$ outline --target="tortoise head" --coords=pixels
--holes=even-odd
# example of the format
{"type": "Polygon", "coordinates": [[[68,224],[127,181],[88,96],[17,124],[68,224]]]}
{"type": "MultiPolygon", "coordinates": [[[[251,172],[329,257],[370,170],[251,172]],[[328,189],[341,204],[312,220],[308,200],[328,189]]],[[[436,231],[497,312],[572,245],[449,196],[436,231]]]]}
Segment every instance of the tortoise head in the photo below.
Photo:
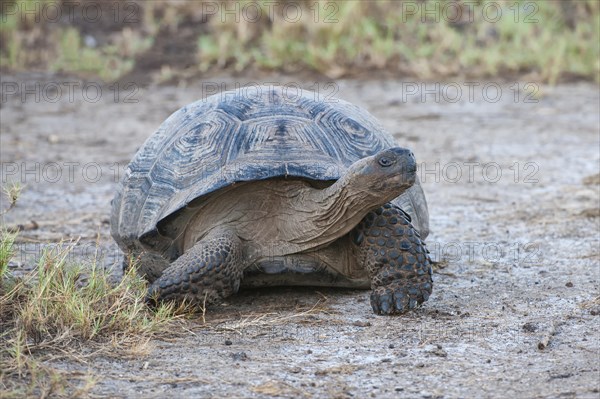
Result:
{"type": "Polygon", "coordinates": [[[398,196],[415,183],[417,166],[415,158],[413,154],[410,150],[399,147],[389,148],[371,156],[360,160],[351,165],[345,177],[347,179],[346,186],[350,192],[360,196],[366,194],[371,198],[376,197],[377,199],[381,198],[380,204],[373,205],[380,205],[398,196]]]}
{"type": "MultiPolygon", "coordinates": [[[[374,155],[358,160],[350,166],[344,175],[328,188],[315,191],[313,211],[316,226],[328,225],[328,238],[332,240],[340,237],[347,233],[361,221],[369,211],[375,209],[401,195],[416,182],[416,159],[410,150],[398,147],[394,147],[382,151],[374,155]]],[[[317,236],[322,240],[322,232],[317,236]]]]}

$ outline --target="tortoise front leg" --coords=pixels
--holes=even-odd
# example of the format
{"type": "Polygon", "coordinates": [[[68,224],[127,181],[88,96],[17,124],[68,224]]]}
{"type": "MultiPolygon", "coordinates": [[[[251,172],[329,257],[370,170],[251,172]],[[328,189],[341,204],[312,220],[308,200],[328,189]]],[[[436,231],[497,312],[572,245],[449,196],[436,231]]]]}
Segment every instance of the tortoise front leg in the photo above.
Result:
{"type": "Polygon", "coordinates": [[[372,292],[370,299],[373,311],[378,314],[386,315],[406,312],[427,300],[432,292],[432,271],[428,254],[424,243],[411,223],[408,215],[396,206],[388,203],[375,211],[370,212],[361,222],[354,231],[354,242],[359,248],[359,261],[367,270],[371,279],[372,292]]]}
{"type": "Polygon", "coordinates": [[[195,303],[214,303],[237,292],[239,288],[243,273],[242,256],[242,245],[240,240],[236,235],[229,232],[214,232],[198,242],[170,265],[157,280],[152,283],[148,292],[148,301],[153,303],[158,300],[188,300],[195,303]]]}

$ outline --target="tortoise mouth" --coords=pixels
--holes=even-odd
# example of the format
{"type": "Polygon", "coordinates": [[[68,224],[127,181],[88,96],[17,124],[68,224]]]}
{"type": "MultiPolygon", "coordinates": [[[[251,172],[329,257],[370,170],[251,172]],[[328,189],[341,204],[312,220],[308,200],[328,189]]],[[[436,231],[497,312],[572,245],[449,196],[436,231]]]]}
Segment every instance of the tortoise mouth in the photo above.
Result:
{"type": "Polygon", "coordinates": [[[396,175],[400,177],[405,180],[413,182],[415,181],[417,170],[417,165],[415,160],[413,156],[409,157],[404,157],[398,161],[397,170],[396,175]]]}
{"type": "Polygon", "coordinates": [[[405,166],[403,172],[404,173],[408,175],[409,174],[416,174],[417,170],[417,166],[416,163],[413,162],[405,166]]]}
{"type": "Polygon", "coordinates": [[[396,186],[403,191],[411,186],[416,182],[417,176],[417,166],[414,157],[404,157],[399,160],[396,166],[396,170],[391,177],[392,185],[396,186]]]}
{"type": "Polygon", "coordinates": [[[406,188],[410,187],[411,186],[415,183],[416,179],[416,170],[414,171],[404,171],[398,174],[394,181],[398,183],[406,188]]]}

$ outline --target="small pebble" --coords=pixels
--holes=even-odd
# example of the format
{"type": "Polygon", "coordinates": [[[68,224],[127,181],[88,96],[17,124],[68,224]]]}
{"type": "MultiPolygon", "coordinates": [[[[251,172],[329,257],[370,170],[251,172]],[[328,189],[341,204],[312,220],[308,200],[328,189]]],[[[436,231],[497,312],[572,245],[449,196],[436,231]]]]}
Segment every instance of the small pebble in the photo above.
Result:
{"type": "Polygon", "coordinates": [[[537,331],[537,327],[534,323],[530,322],[527,322],[523,324],[522,329],[527,332],[533,332],[537,331]]]}
{"type": "Polygon", "coordinates": [[[431,351],[430,353],[437,356],[442,357],[447,357],[448,355],[446,351],[440,348],[442,347],[440,346],[436,349],[431,351]]]}
{"type": "Polygon", "coordinates": [[[232,356],[233,360],[238,361],[246,361],[248,358],[247,354],[244,352],[239,352],[232,354],[232,356]]]}

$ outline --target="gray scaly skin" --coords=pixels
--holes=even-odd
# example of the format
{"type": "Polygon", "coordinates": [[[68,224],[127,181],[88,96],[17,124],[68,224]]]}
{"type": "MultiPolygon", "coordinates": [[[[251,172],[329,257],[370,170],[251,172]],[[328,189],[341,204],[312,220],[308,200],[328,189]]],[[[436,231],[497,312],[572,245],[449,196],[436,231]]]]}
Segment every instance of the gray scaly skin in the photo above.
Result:
{"type": "Polygon", "coordinates": [[[243,274],[242,251],[241,243],[238,237],[228,231],[218,231],[212,233],[172,263],[150,287],[148,292],[147,299],[150,303],[154,303],[158,300],[178,300],[185,299],[198,303],[213,303],[234,294],[238,291],[243,274]]]}
{"type": "Polygon", "coordinates": [[[411,224],[409,216],[399,208],[388,203],[367,215],[353,232],[353,243],[359,247],[359,262],[367,269],[372,283],[372,292],[370,298],[371,305],[375,313],[385,315],[403,313],[414,308],[428,299],[432,291],[432,270],[427,249],[419,234],[411,224]]]}
{"type": "MultiPolygon", "coordinates": [[[[383,315],[399,314],[407,312],[428,299],[432,291],[432,271],[427,250],[418,233],[411,224],[408,215],[399,208],[388,203],[374,211],[370,212],[352,232],[353,241],[359,250],[358,261],[368,272],[372,282],[371,305],[375,313],[383,315]]],[[[214,303],[238,292],[243,272],[241,241],[233,234],[228,232],[212,233],[171,264],[151,286],[148,293],[149,302],[182,298],[201,303],[214,303]]]]}

